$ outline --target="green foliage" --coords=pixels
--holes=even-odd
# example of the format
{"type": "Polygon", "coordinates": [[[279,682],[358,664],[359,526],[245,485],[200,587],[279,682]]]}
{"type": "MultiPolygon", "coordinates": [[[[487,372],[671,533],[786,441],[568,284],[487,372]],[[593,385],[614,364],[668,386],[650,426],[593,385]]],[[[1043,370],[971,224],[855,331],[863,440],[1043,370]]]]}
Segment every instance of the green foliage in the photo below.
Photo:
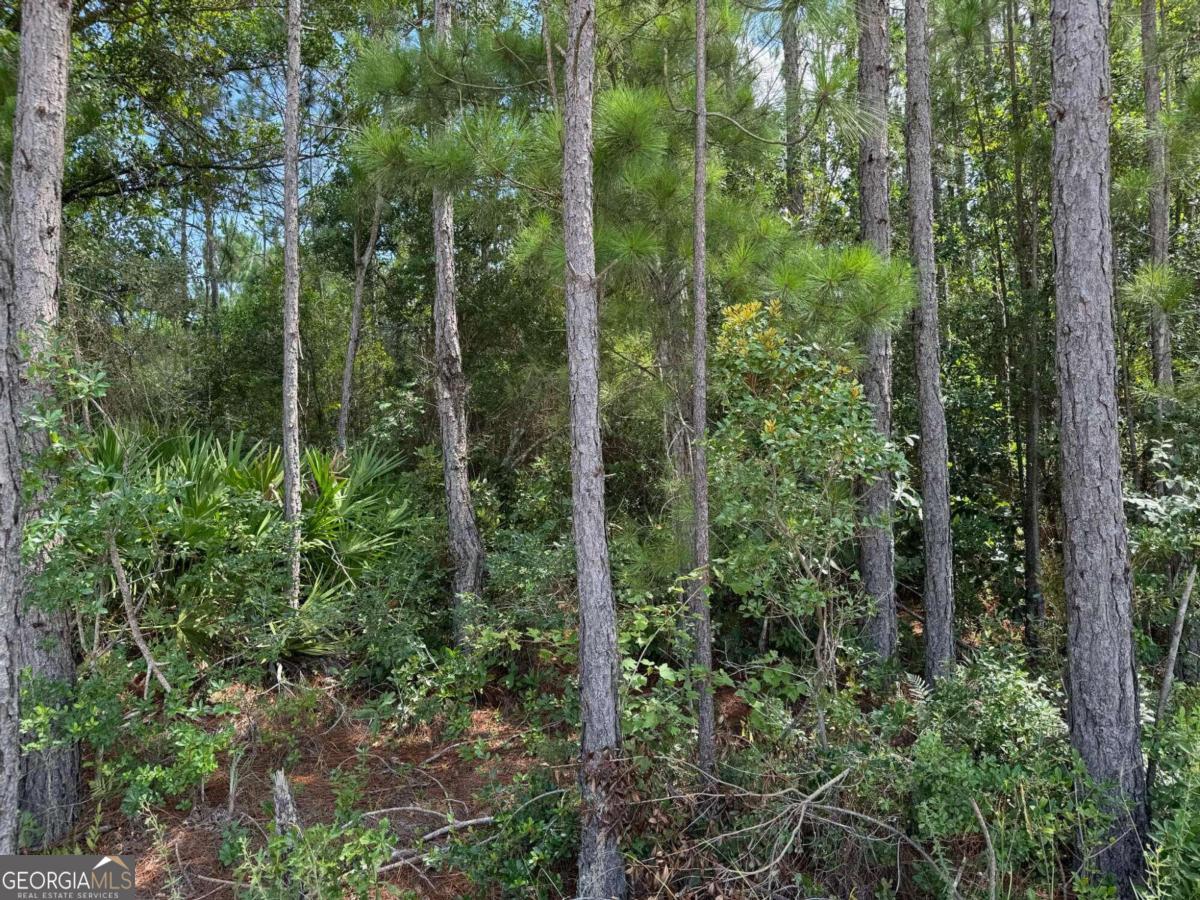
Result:
{"type": "Polygon", "coordinates": [[[496,815],[486,838],[471,836],[454,841],[434,859],[465,874],[484,896],[496,888],[504,898],[555,898],[564,896],[578,849],[578,813],[572,793],[557,788],[542,775],[520,776],[493,801],[502,800],[504,811],[496,815]]]}

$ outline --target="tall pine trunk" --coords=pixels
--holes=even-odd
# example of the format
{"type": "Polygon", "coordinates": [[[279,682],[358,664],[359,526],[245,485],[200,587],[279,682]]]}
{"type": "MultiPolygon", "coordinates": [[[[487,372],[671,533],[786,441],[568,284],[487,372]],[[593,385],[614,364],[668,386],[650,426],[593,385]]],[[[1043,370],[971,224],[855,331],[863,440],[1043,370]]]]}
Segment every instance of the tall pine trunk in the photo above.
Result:
{"type": "Polygon", "coordinates": [[[925,677],[931,683],[951,669],[954,662],[954,620],[953,565],[948,476],[948,439],[940,379],[940,340],[933,221],[932,136],[927,0],[906,0],[907,154],[910,253],[916,273],[919,298],[915,339],[920,429],[920,454],[925,562],[924,597],[925,614],[925,677]]]}
{"type": "Polygon", "coordinates": [[[570,0],[568,11],[568,41],[564,73],[565,97],[563,188],[567,344],[570,404],[573,533],[575,547],[579,605],[581,714],[582,720],[580,782],[582,797],[578,895],[591,898],[623,898],[626,893],[625,873],[617,838],[619,803],[611,788],[621,765],[616,614],[607,546],[603,461],[599,409],[599,306],[593,225],[592,109],[594,92],[596,23],[594,0],[570,0]]]}
{"type": "MultiPolygon", "coordinates": [[[[467,385],[463,368],[458,321],[454,242],[454,203],[449,191],[437,186],[433,191],[432,206],[436,277],[434,307],[436,398],[439,417],[448,518],[450,551],[454,566],[453,581],[454,598],[453,623],[456,645],[465,646],[466,604],[482,595],[485,566],[485,556],[473,505],[469,479],[469,451],[466,406],[467,385]]],[[[450,0],[436,0],[434,10],[435,41],[442,42],[449,40],[452,9],[450,0]]]]}
{"type": "MultiPolygon", "coordinates": [[[[1040,435],[1041,425],[1041,338],[1042,314],[1038,227],[1038,203],[1025,176],[1025,151],[1022,145],[1013,145],[1013,186],[1016,223],[1015,255],[1022,302],[1024,341],[1022,366],[1024,387],[1024,461],[1022,511],[1025,617],[1024,627],[1026,644],[1034,650],[1038,647],[1040,630],[1044,616],[1044,599],[1041,587],[1041,547],[1040,543],[1041,499],[1040,435]]],[[[1026,125],[1026,105],[1021,96],[1018,82],[1016,48],[1017,9],[1014,0],[1008,0],[1005,15],[1010,112],[1014,132],[1022,139],[1026,125]]],[[[1031,11],[1031,40],[1036,52],[1037,34],[1035,14],[1031,11]]],[[[1036,89],[1036,68],[1032,67],[1031,78],[1036,89]]]]}
{"type": "Polygon", "coordinates": [[[365,245],[360,254],[358,243],[358,230],[356,224],[354,245],[355,257],[355,271],[350,326],[341,384],[340,405],[337,426],[337,448],[344,453],[347,446],[347,437],[352,398],[354,366],[361,339],[361,328],[366,282],[378,239],[383,208],[383,196],[377,193],[365,245]]]}
{"type": "Polygon", "coordinates": [[[283,309],[283,415],[284,515],[289,528],[290,605],[298,608],[300,595],[300,557],[301,523],[299,405],[298,392],[300,353],[299,308],[300,274],[299,247],[299,107],[301,52],[301,0],[287,0],[287,38],[284,181],[284,286],[283,309]]]}
{"type": "Polygon", "coordinates": [[[697,692],[698,766],[707,777],[715,773],[715,716],[711,681],[712,659],[711,619],[709,602],[710,574],[708,467],[706,444],[707,420],[707,254],[706,250],[707,216],[706,193],[707,163],[706,45],[707,29],[707,0],[696,0],[696,107],[693,230],[693,302],[691,464],[693,512],[693,538],[695,575],[689,586],[689,607],[693,621],[695,645],[695,665],[700,674],[697,692]]]}
{"type": "Polygon", "coordinates": [[[781,11],[782,71],[784,90],[785,139],[785,172],[786,208],[794,220],[802,216],[804,207],[801,150],[800,100],[801,94],[800,50],[798,24],[799,11],[795,0],[786,0],[781,11]]]}
{"type": "MultiPolygon", "coordinates": [[[[888,133],[887,110],[888,64],[888,9],[886,0],[857,0],[858,30],[858,102],[863,121],[858,164],[861,238],[884,257],[890,256],[890,220],[888,204],[888,133]]],[[[895,657],[898,641],[894,587],[894,552],[891,519],[891,473],[887,473],[862,487],[861,502],[862,523],[859,536],[859,566],[863,585],[875,608],[866,621],[865,636],[870,647],[882,661],[895,657]]],[[[875,426],[880,434],[890,438],[892,409],[892,343],[889,331],[874,328],[866,337],[862,381],[866,397],[874,413],[875,426]]]]}
{"type": "Polygon", "coordinates": [[[1059,386],[1064,569],[1067,615],[1069,719],[1071,738],[1091,777],[1108,791],[1106,806],[1116,817],[1111,834],[1097,846],[1083,849],[1092,867],[1117,879],[1120,897],[1131,900],[1144,872],[1143,841],[1146,835],[1146,802],[1131,617],[1131,577],[1121,485],[1112,302],[1112,258],[1109,143],[1111,88],[1108,42],[1110,12],[1107,4],[1084,0],[1052,0],[1052,92],[1049,110],[1054,131],[1052,157],[1052,218],[1056,256],[1057,372],[1059,386]]]}
{"type": "MultiPolygon", "coordinates": [[[[1158,47],[1157,0],[1141,0],[1141,33],[1145,118],[1148,137],[1148,157],[1151,179],[1149,194],[1149,230],[1151,262],[1159,267],[1167,265],[1169,250],[1169,187],[1167,165],[1166,136],[1161,123],[1162,95],[1158,47]]],[[[1172,335],[1167,313],[1156,306],[1151,311],[1151,345],[1154,383],[1160,393],[1156,405],[1156,416],[1160,425],[1169,412],[1169,395],[1173,389],[1172,335]]]]}
{"type": "Polygon", "coordinates": [[[0,855],[14,855],[18,848],[20,774],[19,665],[16,633],[22,594],[21,549],[21,455],[19,425],[19,397],[16,390],[19,376],[18,333],[13,302],[12,265],[8,217],[9,197],[3,187],[6,166],[0,160],[0,367],[0,459],[0,855]]]}
{"type": "MultiPolygon", "coordinates": [[[[70,36],[71,4],[57,0],[36,0],[23,5],[16,112],[13,131],[12,198],[11,230],[14,302],[19,333],[33,358],[48,350],[58,321],[59,275],[62,244],[62,192],[70,36]]],[[[23,759],[20,808],[33,818],[35,837],[46,846],[62,841],[73,823],[78,802],[80,765],[78,747],[66,740],[65,745],[26,753],[23,759]]],[[[72,632],[66,609],[46,609],[24,602],[19,610],[16,637],[18,665],[30,671],[33,682],[48,681],[72,685],[76,674],[72,632]]],[[[21,366],[20,402],[27,406],[51,386],[30,381],[27,359],[21,366]]],[[[48,435],[41,431],[23,434],[22,451],[28,460],[36,458],[48,445],[48,435]]],[[[26,518],[35,517],[43,497],[33,497],[26,518]]],[[[43,566],[44,559],[30,561],[35,570],[43,566]]]]}

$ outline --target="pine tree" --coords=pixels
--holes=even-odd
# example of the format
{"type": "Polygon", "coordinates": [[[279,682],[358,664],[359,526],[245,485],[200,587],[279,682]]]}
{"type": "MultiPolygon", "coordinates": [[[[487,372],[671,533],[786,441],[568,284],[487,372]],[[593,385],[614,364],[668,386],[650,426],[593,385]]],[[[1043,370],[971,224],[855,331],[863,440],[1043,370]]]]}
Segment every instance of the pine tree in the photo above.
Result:
{"type": "MultiPolygon", "coordinates": [[[[62,246],[62,201],[71,15],[71,3],[40,0],[23,6],[11,181],[12,209],[11,230],[13,299],[21,343],[28,348],[29,358],[22,360],[20,402],[26,406],[51,389],[29,376],[28,363],[48,352],[58,320],[60,265],[62,246]]],[[[63,839],[75,818],[79,789],[79,751],[75,744],[64,740],[60,746],[27,752],[23,757],[20,806],[34,819],[36,836],[47,845],[63,839]]],[[[18,665],[36,678],[69,685],[75,681],[74,637],[67,611],[22,603],[16,635],[18,665]]],[[[28,431],[22,435],[22,452],[26,460],[35,459],[49,446],[49,435],[41,431],[28,431]]],[[[44,495],[32,499],[25,517],[35,517],[44,495]]],[[[44,559],[32,560],[34,571],[44,566],[44,559]]]]}
{"type": "MultiPolygon", "coordinates": [[[[444,479],[448,513],[450,550],[454,565],[454,607],[453,620],[456,644],[463,647],[466,642],[465,604],[482,596],[485,565],[484,550],[476,519],[469,481],[469,450],[466,405],[467,384],[463,369],[458,319],[454,239],[454,203],[452,195],[444,186],[438,185],[433,188],[432,205],[436,284],[434,302],[435,386],[441,434],[444,479]]],[[[452,7],[450,0],[434,0],[434,40],[443,45],[450,37],[452,7]]]]}
{"type": "Polygon", "coordinates": [[[287,29],[284,172],[284,285],[283,308],[283,416],[284,518],[289,527],[290,605],[295,608],[300,604],[301,483],[300,478],[299,367],[300,360],[299,303],[300,280],[299,239],[299,142],[301,39],[301,0],[287,0],[287,29]]]}
{"type": "Polygon", "coordinates": [[[925,573],[923,602],[925,607],[925,677],[930,682],[947,673],[954,663],[954,618],[953,565],[948,476],[948,442],[940,376],[940,339],[933,226],[932,139],[927,0],[906,0],[907,160],[910,253],[916,274],[920,305],[916,314],[916,360],[921,441],[920,448],[925,573]]]}
{"type": "MultiPolygon", "coordinates": [[[[890,256],[887,89],[888,85],[888,8],[885,0],[857,0],[859,36],[858,85],[862,123],[858,165],[860,237],[883,257],[890,256]]],[[[891,519],[891,478],[886,475],[863,487],[859,558],[860,572],[864,588],[875,605],[864,630],[867,642],[880,659],[886,661],[895,657],[898,639],[894,590],[894,552],[891,519]]],[[[874,327],[865,335],[865,359],[861,376],[866,396],[874,411],[877,430],[886,437],[891,435],[892,407],[892,344],[890,331],[874,327]]]]}
{"type": "Polygon", "coordinates": [[[578,893],[584,897],[625,898],[626,890],[624,867],[616,836],[617,799],[611,792],[620,765],[619,666],[615,607],[608,553],[599,404],[599,309],[593,225],[592,107],[594,94],[596,21],[594,0],[569,0],[566,58],[563,163],[563,213],[566,266],[566,322],[570,395],[572,506],[580,623],[581,757],[580,779],[582,798],[578,893]]]}
{"type": "Polygon", "coordinates": [[[1132,624],[1130,563],[1121,482],[1112,304],[1112,245],[1109,203],[1110,179],[1109,139],[1111,85],[1108,47],[1109,7],[1083,0],[1053,0],[1051,10],[1052,40],[1052,220],[1056,255],[1057,367],[1059,385],[1064,568],[1067,615],[1067,680],[1071,740],[1093,780],[1108,789],[1107,805],[1114,818],[1111,834],[1096,848],[1083,848],[1097,870],[1116,879],[1121,900],[1131,900],[1144,872],[1143,843],[1146,836],[1146,801],[1132,624]]]}
{"type": "Polygon", "coordinates": [[[696,667],[700,675],[697,698],[698,766],[707,777],[715,774],[715,716],[711,684],[712,644],[709,593],[711,578],[709,536],[709,496],[707,450],[708,383],[707,364],[708,295],[707,288],[707,71],[706,43],[707,35],[707,0],[696,0],[695,172],[694,176],[693,299],[691,466],[695,576],[689,585],[689,603],[694,629],[696,667]]]}

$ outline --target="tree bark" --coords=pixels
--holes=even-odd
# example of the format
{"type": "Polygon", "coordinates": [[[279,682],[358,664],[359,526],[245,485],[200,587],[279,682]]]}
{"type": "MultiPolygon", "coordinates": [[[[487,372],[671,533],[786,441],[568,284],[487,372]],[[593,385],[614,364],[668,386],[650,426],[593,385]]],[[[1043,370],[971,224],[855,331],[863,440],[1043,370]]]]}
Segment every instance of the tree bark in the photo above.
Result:
{"type": "Polygon", "coordinates": [[[582,722],[580,779],[582,799],[578,895],[591,898],[625,898],[626,880],[617,837],[619,798],[612,793],[613,782],[621,765],[616,614],[607,546],[603,460],[599,408],[599,306],[593,225],[592,111],[594,92],[596,23],[594,0],[570,0],[568,10],[568,42],[564,72],[565,98],[563,193],[564,238],[566,261],[566,317],[570,407],[573,527],[580,615],[580,679],[582,722]]]}
{"type": "Polygon", "coordinates": [[[1052,218],[1056,256],[1057,372],[1060,395],[1061,480],[1064,527],[1064,584],[1067,604],[1069,721],[1072,741],[1091,777],[1108,791],[1107,806],[1116,818],[1109,839],[1084,851],[1097,870],[1116,879],[1121,898],[1131,898],[1144,873],[1143,842],[1147,829],[1145,788],[1132,631],[1130,567],[1121,487],[1115,352],[1112,313],[1112,258],[1109,142],[1111,87],[1108,43],[1109,5],[1088,0],[1052,0],[1052,218]]]}
{"type": "MultiPolygon", "coordinates": [[[[453,622],[455,642],[460,648],[466,644],[466,604],[482,596],[486,560],[473,505],[469,479],[469,450],[466,405],[467,386],[463,368],[458,322],[454,240],[454,203],[449,192],[439,187],[433,190],[432,205],[436,276],[434,307],[436,394],[441,436],[444,479],[447,504],[450,551],[454,567],[453,583],[454,597],[453,622]]],[[[436,0],[434,10],[435,40],[442,43],[450,38],[452,8],[450,0],[436,0]]]]}
{"type": "Polygon", "coordinates": [[[284,516],[289,528],[289,604],[297,609],[300,602],[301,485],[300,480],[299,388],[300,341],[299,308],[300,276],[299,243],[299,141],[301,42],[301,0],[287,0],[287,36],[284,181],[284,286],[283,309],[283,416],[284,516]]]}
{"type": "MultiPolygon", "coordinates": [[[[858,168],[861,238],[885,258],[890,255],[890,220],[888,204],[888,137],[887,110],[888,62],[888,8],[885,0],[857,0],[859,36],[858,87],[860,111],[864,121],[860,139],[858,168]]],[[[874,607],[866,622],[865,635],[868,645],[884,662],[896,656],[898,638],[894,589],[894,552],[891,521],[892,478],[888,472],[862,488],[859,545],[860,576],[874,607]]],[[[866,397],[874,413],[875,426],[881,435],[891,438],[892,392],[892,344],[890,332],[875,328],[866,336],[864,369],[861,377],[866,397]]]]}
{"type": "Polygon", "coordinates": [[[907,152],[910,252],[916,273],[919,298],[915,338],[920,428],[920,453],[925,564],[924,590],[925,622],[925,678],[931,683],[952,669],[955,656],[954,629],[953,560],[949,497],[947,431],[940,379],[940,338],[933,225],[932,133],[928,36],[928,0],[906,0],[907,152]]]}
{"type": "MultiPolygon", "coordinates": [[[[1162,93],[1158,53],[1157,0],[1141,0],[1141,32],[1145,118],[1148,135],[1148,159],[1151,177],[1149,192],[1149,230],[1151,263],[1160,266],[1167,265],[1169,250],[1169,187],[1167,165],[1166,134],[1159,120],[1162,109],[1162,93]]],[[[1156,305],[1151,312],[1151,345],[1154,382],[1159,393],[1156,403],[1156,417],[1160,425],[1169,413],[1170,407],[1169,395],[1173,390],[1172,338],[1169,319],[1165,311],[1156,305]]]]}
{"type": "Polygon", "coordinates": [[[383,206],[383,194],[377,194],[366,243],[361,253],[358,253],[357,226],[355,233],[355,273],[350,326],[341,387],[341,399],[337,427],[337,448],[344,453],[346,449],[348,426],[351,407],[354,364],[359,347],[366,281],[374,255],[379,233],[383,206]]]}
{"type": "MultiPolygon", "coordinates": [[[[39,0],[23,5],[19,69],[13,141],[11,238],[15,313],[19,332],[33,358],[47,351],[58,320],[59,275],[62,241],[62,198],[71,11],[70,0],[39,0]]],[[[79,793],[79,757],[77,745],[71,744],[24,754],[20,808],[33,817],[37,837],[47,846],[62,841],[74,820],[79,793]]],[[[75,677],[73,637],[66,610],[24,603],[19,611],[16,638],[18,665],[29,672],[33,681],[50,681],[73,685],[75,677]]],[[[20,403],[26,406],[50,389],[48,385],[30,381],[27,358],[20,366],[20,403]]],[[[48,436],[40,431],[21,434],[25,459],[34,459],[48,447],[48,436]]],[[[25,511],[26,520],[37,516],[42,497],[36,497],[25,511]]],[[[36,571],[45,561],[37,558],[31,562],[36,571]]]]}
{"type": "Polygon", "coordinates": [[[784,89],[785,139],[787,144],[785,152],[785,173],[786,207],[793,219],[798,219],[803,213],[804,208],[800,113],[801,88],[800,79],[800,50],[798,28],[798,9],[794,0],[787,0],[781,12],[782,71],[784,89]]]}
{"type": "Polygon", "coordinates": [[[696,106],[693,228],[693,303],[691,476],[693,507],[694,576],[689,586],[689,605],[694,627],[695,665],[698,672],[697,701],[697,766],[705,776],[715,775],[715,716],[711,682],[712,652],[710,601],[709,493],[706,442],[707,416],[707,324],[706,225],[707,132],[706,75],[707,0],[696,0],[696,106]]]}
{"type": "MultiPolygon", "coordinates": [[[[1025,152],[1021,146],[1013,146],[1013,186],[1016,221],[1015,251],[1024,322],[1024,356],[1023,360],[1025,469],[1023,480],[1023,580],[1025,607],[1024,633],[1027,646],[1037,650],[1045,610],[1041,584],[1040,510],[1041,504],[1040,432],[1041,424],[1041,285],[1036,194],[1031,194],[1025,178],[1025,152]]],[[[1010,113],[1015,133],[1022,134],[1026,124],[1026,104],[1022,101],[1018,83],[1016,53],[1016,4],[1009,0],[1006,7],[1006,46],[1010,100],[1010,113]]],[[[1036,20],[1031,12],[1032,44],[1037,46],[1036,20]]],[[[1036,68],[1030,76],[1036,81],[1036,68]]]]}
{"type": "Polygon", "coordinates": [[[204,227],[203,263],[205,290],[206,313],[209,317],[210,328],[214,334],[219,332],[219,317],[220,291],[217,270],[217,245],[215,231],[215,220],[213,200],[210,194],[206,194],[203,201],[204,227]]]}
{"type": "MultiPolygon", "coordinates": [[[[19,661],[16,631],[23,590],[21,565],[22,523],[21,510],[21,451],[19,427],[20,400],[16,388],[19,376],[18,333],[13,298],[11,246],[8,223],[9,197],[0,192],[0,363],[3,367],[0,376],[0,855],[14,855],[18,848],[20,773],[19,661]]],[[[0,185],[5,180],[4,163],[0,160],[0,185]]]]}

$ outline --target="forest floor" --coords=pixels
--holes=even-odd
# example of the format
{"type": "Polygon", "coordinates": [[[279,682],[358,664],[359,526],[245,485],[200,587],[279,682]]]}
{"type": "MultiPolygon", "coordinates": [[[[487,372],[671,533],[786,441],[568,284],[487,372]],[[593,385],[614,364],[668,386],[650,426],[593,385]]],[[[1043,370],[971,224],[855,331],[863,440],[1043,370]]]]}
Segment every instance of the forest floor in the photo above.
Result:
{"type": "MultiPolygon", "coordinates": [[[[426,725],[404,733],[386,729],[373,731],[337,693],[320,693],[309,686],[294,694],[289,687],[263,693],[240,687],[227,689],[223,699],[237,703],[236,736],[229,752],[221,755],[221,768],[206,780],[197,800],[186,808],[158,807],[142,823],[130,820],[115,799],[98,813],[100,837],[91,853],[136,855],[138,896],[220,900],[237,896],[237,874],[219,860],[224,831],[235,821],[250,832],[252,843],[262,844],[273,822],[272,777],[276,769],[285,769],[302,825],[334,822],[336,804],[350,802],[358,812],[385,810],[399,848],[414,846],[419,837],[447,823],[486,816],[492,812],[480,796],[489,785],[506,783],[542,764],[525,751],[522,728],[511,721],[502,707],[478,708],[471,713],[469,726],[450,740],[440,740],[426,725]]],[[[384,873],[379,897],[421,896],[435,900],[464,897],[470,887],[462,875],[423,867],[419,861],[384,873]]],[[[213,722],[214,728],[229,724],[228,719],[213,722]]]]}

